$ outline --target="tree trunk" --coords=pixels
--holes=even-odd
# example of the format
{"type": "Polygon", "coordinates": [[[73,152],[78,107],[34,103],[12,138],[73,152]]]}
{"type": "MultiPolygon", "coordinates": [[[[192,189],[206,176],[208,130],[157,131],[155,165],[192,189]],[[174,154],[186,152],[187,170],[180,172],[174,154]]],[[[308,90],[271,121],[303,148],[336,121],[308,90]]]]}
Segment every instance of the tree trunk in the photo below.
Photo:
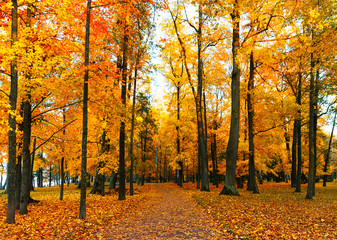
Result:
{"type": "MultiPolygon", "coordinates": [[[[20,215],[24,215],[28,213],[28,209],[27,208],[30,197],[30,166],[31,162],[30,153],[31,131],[31,102],[30,104],[31,98],[30,89],[26,89],[26,98],[28,98],[24,100],[24,108],[23,131],[23,145],[22,150],[23,162],[21,187],[20,198],[20,212],[19,210],[20,215]]],[[[29,3],[27,7],[27,14],[26,27],[30,32],[31,26],[32,9],[32,4],[29,3]]],[[[31,63],[26,74],[26,80],[29,84],[31,77],[30,71],[32,66],[31,63]]],[[[29,43],[30,39],[27,37],[28,46],[26,48],[26,53],[28,54],[30,48],[29,43]]]]}
{"type": "Polygon", "coordinates": [[[249,173],[247,186],[247,190],[252,191],[254,192],[252,193],[260,193],[257,184],[256,180],[255,167],[255,157],[254,150],[255,152],[254,143],[254,131],[253,133],[254,125],[254,112],[253,101],[252,97],[254,93],[254,71],[255,71],[253,51],[252,51],[250,55],[250,74],[249,78],[247,95],[248,115],[248,126],[249,148],[249,173]]]}
{"type": "MultiPolygon", "coordinates": [[[[314,89],[314,130],[313,134],[314,140],[314,158],[315,162],[314,171],[314,182],[316,182],[317,163],[317,130],[318,112],[318,100],[319,88],[318,84],[319,78],[319,71],[317,68],[316,73],[314,89]]],[[[315,185],[314,183],[313,190],[313,196],[315,196],[315,185]]]]}
{"type": "Polygon", "coordinates": [[[86,219],[86,190],[87,172],[86,167],[87,169],[87,146],[88,124],[88,91],[89,71],[88,66],[89,68],[89,51],[90,41],[89,43],[90,37],[90,24],[91,4],[91,0],[88,0],[87,3],[86,24],[85,45],[85,73],[84,77],[83,98],[83,120],[82,143],[82,152],[81,175],[81,189],[80,202],[79,219],[86,219]]]}
{"type": "Polygon", "coordinates": [[[115,189],[117,180],[117,174],[113,171],[110,178],[109,187],[110,190],[115,189]]]}
{"type": "MultiPolygon", "coordinates": [[[[118,200],[125,200],[125,191],[126,193],[125,184],[125,180],[126,176],[125,169],[125,122],[124,117],[125,119],[125,113],[122,114],[122,119],[120,127],[119,149],[119,196],[118,200]]],[[[126,108],[126,97],[127,75],[127,48],[128,40],[127,31],[127,27],[125,24],[124,28],[124,32],[122,50],[123,56],[122,71],[122,79],[121,96],[123,107],[125,110],[126,108]]]]}
{"type": "Polygon", "coordinates": [[[296,183],[297,173],[296,174],[297,168],[296,169],[297,160],[297,149],[298,143],[297,145],[298,135],[298,129],[297,124],[298,126],[298,120],[296,119],[294,120],[293,133],[292,151],[292,161],[291,178],[291,187],[296,187],[296,183]]]}
{"type": "MultiPolygon", "coordinates": [[[[180,126],[179,128],[180,120],[180,84],[178,81],[177,88],[177,121],[178,125],[176,126],[177,136],[176,143],[177,141],[177,155],[180,157],[181,148],[180,147],[180,126]]],[[[179,159],[179,161],[177,161],[178,166],[177,177],[177,182],[178,186],[183,187],[183,164],[180,158],[179,159]]]]}
{"type": "MultiPolygon", "coordinates": [[[[63,142],[62,151],[63,155],[61,159],[61,164],[60,175],[61,179],[60,194],[60,200],[63,200],[64,190],[65,173],[64,173],[65,155],[65,141],[64,143],[66,130],[64,127],[63,132],[63,138],[64,138],[63,142]]],[[[65,125],[66,118],[65,113],[65,109],[63,109],[63,125],[65,125]]]]}
{"type": "MultiPolygon", "coordinates": [[[[302,136],[301,131],[302,119],[301,114],[301,110],[298,110],[298,119],[294,121],[297,121],[296,128],[298,129],[296,130],[297,134],[297,166],[296,183],[296,187],[295,192],[301,192],[301,186],[302,166],[302,156],[301,145],[302,141],[301,138],[302,136]]],[[[297,103],[300,107],[301,106],[302,86],[302,75],[301,73],[299,74],[298,83],[297,103]]]]}
{"type": "Polygon", "coordinates": [[[327,152],[325,158],[324,171],[323,169],[324,174],[323,179],[323,187],[326,187],[327,178],[328,174],[327,176],[327,171],[329,163],[330,158],[330,154],[332,142],[334,129],[335,126],[336,118],[337,113],[335,113],[333,121],[333,124],[331,132],[329,141],[328,146],[327,152]]]}
{"type": "Polygon", "coordinates": [[[213,170],[213,185],[219,186],[218,185],[218,177],[217,160],[217,136],[215,132],[217,129],[217,121],[215,120],[213,120],[213,129],[214,133],[212,135],[211,150],[211,154],[213,170]]]}
{"type": "Polygon", "coordinates": [[[143,167],[141,179],[141,186],[144,186],[145,178],[145,169],[146,155],[147,147],[146,149],[147,141],[147,130],[148,130],[146,127],[145,134],[143,141],[143,147],[142,151],[143,151],[142,157],[143,167]]]}
{"type": "MultiPolygon", "coordinates": [[[[22,171],[21,173],[22,165],[22,154],[18,154],[17,158],[16,169],[16,185],[17,187],[15,189],[15,209],[18,210],[20,209],[20,196],[22,176],[22,171]]],[[[22,143],[19,143],[19,145],[18,149],[21,149],[22,147],[22,143]]]]}
{"type": "MultiPolygon", "coordinates": [[[[8,186],[7,188],[8,196],[7,215],[6,222],[10,224],[15,223],[15,192],[16,186],[16,148],[16,119],[15,114],[9,113],[9,127],[10,129],[8,133],[8,163],[7,167],[8,181],[8,186]]],[[[14,113],[17,109],[18,80],[17,63],[17,59],[15,56],[11,61],[11,75],[10,94],[9,98],[10,104],[10,110],[14,113]]],[[[17,41],[18,29],[18,7],[17,0],[12,0],[12,7],[11,14],[12,18],[11,31],[11,48],[13,48],[17,41]]]]}
{"type": "Polygon", "coordinates": [[[132,111],[131,128],[130,145],[130,159],[131,163],[130,170],[130,196],[134,195],[133,177],[134,165],[134,157],[133,148],[134,136],[135,118],[135,108],[136,100],[137,82],[137,77],[138,67],[137,69],[138,62],[138,58],[137,58],[134,76],[133,89],[132,109],[132,111]]]}
{"type": "Polygon", "coordinates": [[[31,158],[32,160],[31,159],[30,174],[29,182],[30,184],[30,190],[33,191],[34,191],[33,180],[34,180],[33,177],[34,162],[35,156],[36,141],[36,137],[35,136],[33,143],[33,149],[31,158]]]}
{"type": "Polygon", "coordinates": [[[198,69],[197,76],[198,81],[196,101],[197,124],[198,128],[198,138],[200,147],[201,173],[201,191],[209,191],[208,163],[207,156],[206,141],[204,133],[203,118],[202,105],[203,83],[203,74],[202,51],[202,34],[203,20],[202,7],[199,3],[199,21],[197,34],[198,56],[198,61],[197,65],[198,69]]]}
{"type": "Polygon", "coordinates": [[[20,204],[20,215],[23,215],[28,213],[28,209],[27,209],[29,198],[30,200],[30,183],[29,179],[30,171],[30,160],[31,162],[30,154],[30,150],[31,128],[31,106],[30,99],[27,99],[24,103],[24,115],[23,126],[24,130],[23,135],[23,146],[22,150],[23,156],[22,180],[21,183],[20,204]]]}
{"type": "Polygon", "coordinates": [[[240,73],[239,56],[238,51],[240,44],[240,22],[239,7],[238,0],[235,0],[234,9],[233,13],[231,14],[232,18],[233,26],[233,42],[232,46],[233,62],[231,91],[232,106],[231,104],[231,117],[230,134],[226,152],[226,171],[225,184],[223,189],[220,194],[231,195],[239,195],[235,185],[236,171],[236,165],[238,150],[239,135],[240,115],[240,73]]]}
{"type": "Polygon", "coordinates": [[[308,185],[306,199],[313,199],[314,194],[315,180],[315,153],[314,155],[315,149],[315,141],[314,136],[315,138],[314,129],[315,129],[314,124],[314,118],[315,112],[314,114],[315,108],[314,110],[315,103],[314,105],[315,99],[314,101],[315,82],[313,70],[315,66],[315,64],[313,58],[313,53],[311,53],[311,64],[310,79],[310,83],[309,104],[309,164],[308,181],[308,185]]]}
{"type": "Polygon", "coordinates": [[[52,166],[50,162],[49,171],[49,187],[51,187],[52,183],[52,166]]]}

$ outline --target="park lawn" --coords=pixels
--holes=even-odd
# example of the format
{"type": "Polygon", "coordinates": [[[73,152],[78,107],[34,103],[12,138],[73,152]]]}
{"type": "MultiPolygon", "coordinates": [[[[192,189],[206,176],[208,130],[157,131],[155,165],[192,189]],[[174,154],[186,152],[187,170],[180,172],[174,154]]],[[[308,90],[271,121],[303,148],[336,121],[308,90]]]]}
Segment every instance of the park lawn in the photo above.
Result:
{"type": "MultiPolygon", "coordinates": [[[[99,195],[87,194],[87,218],[84,220],[78,220],[80,197],[79,191],[73,183],[69,187],[65,187],[63,202],[59,200],[59,186],[39,188],[35,188],[35,191],[30,194],[32,198],[41,202],[30,204],[28,208],[29,212],[27,215],[21,216],[16,212],[16,223],[12,225],[5,223],[6,219],[6,215],[7,195],[0,193],[0,239],[99,239],[107,237],[111,226],[128,212],[138,211],[142,202],[146,201],[146,197],[150,195],[152,191],[152,187],[150,185],[142,187],[136,187],[134,197],[127,196],[126,201],[118,201],[118,193],[115,189],[108,193],[103,197],[99,195]]],[[[87,191],[89,194],[91,187],[87,191]]]]}
{"type": "Polygon", "coordinates": [[[290,183],[266,183],[259,186],[261,194],[254,194],[245,190],[239,190],[241,196],[218,196],[223,186],[222,184],[219,188],[211,187],[211,192],[201,192],[195,189],[195,184],[184,184],[185,192],[191,196],[209,213],[220,222],[225,230],[236,237],[246,239],[337,239],[337,182],[331,182],[327,183],[327,187],[323,188],[321,182],[316,184],[316,197],[312,200],[306,200],[306,186],[302,185],[302,193],[294,193],[294,189],[290,188],[290,183]]]}

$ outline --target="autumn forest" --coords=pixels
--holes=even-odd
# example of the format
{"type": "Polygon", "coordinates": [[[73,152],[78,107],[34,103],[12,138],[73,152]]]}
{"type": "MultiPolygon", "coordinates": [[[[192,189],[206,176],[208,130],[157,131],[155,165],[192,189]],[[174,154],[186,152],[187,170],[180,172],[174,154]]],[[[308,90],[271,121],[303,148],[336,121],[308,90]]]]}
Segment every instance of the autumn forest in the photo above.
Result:
{"type": "Polygon", "coordinates": [[[249,0],[210,1],[166,0],[119,1],[115,0],[0,0],[0,239],[152,239],[191,238],[214,239],[233,238],[290,239],[337,238],[337,143],[334,133],[337,110],[337,8],[335,0],[249,0]]]}

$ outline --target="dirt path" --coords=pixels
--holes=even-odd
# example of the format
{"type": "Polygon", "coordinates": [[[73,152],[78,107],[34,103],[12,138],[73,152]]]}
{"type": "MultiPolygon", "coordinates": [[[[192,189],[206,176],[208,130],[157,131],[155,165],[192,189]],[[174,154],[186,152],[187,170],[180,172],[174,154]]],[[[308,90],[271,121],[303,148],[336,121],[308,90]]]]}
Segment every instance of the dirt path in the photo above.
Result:
{"type": "Polygon", "coordinates": [[[220,230],[218,223],[208,214],[203,211],[201,207],[197,204],[179,189],[172,185],[161,184],[157,185],[154,185],[154,191],[151,195],[149,200],[142,207],[143,210],[139,211],[135,214],[126,216],[123,220],[117,222],[110,233],[111,239],[222,239],[226,238],[220,230]]]}

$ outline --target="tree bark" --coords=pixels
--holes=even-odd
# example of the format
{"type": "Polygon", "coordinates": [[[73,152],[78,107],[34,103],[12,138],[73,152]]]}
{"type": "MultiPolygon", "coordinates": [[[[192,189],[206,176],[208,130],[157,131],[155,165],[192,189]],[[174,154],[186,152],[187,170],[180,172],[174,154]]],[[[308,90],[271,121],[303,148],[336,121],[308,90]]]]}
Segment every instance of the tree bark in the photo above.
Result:
{"type": "MultiPolygon", "coordinates": [[[[8,196],[7,215],[6,222],[10,224],[15,223],[15,204],[16,172],[16,118],[13,112],[16,112],[17,108],[18,81],[17,62],[17,58],[13,57],[11,61],[11,72],[10,94],[9,98],[10,102],[10,108],[11,112],[9,114],[9,126],[8,139],[9,143],[8,148],[8,163],[7,167],[8,181],[8,186],[7,188],[8,196]]],[[[18,31],[18,7],[17,0],[12,0],[12,7],[11,14],[12,18],[11,31],[11,48],[13,48],[17,41],[18,31]]]]}
{"type": "Polygon", "coordinates": [[[315,64],[313,58],[313,53],[311,53],[311,64],[310,79],[309,106],[309,166],[308,179],[308,183],[306,199],[313,199],[314,194],[315,180],[315,174],[314,176],[315,170],[315,141],[314,136],[315,138],[314,129],[315,129],[314,124],[314,114],[315,116],[314,110],[315,112],[314,105],[315,107],[314,101],[315,103],[314,95],[315,87],[314,70],[315,64]]]}
{"type": "Polygon", "coordinates": [[[291,178],[291,187],[296,187],[296,183],[297,173],[296,174],[297,168],[296,169],[297,160],[297,149],[298,143],[297,145],[298,135],[298,129],[297,124],[298,126],[298,120],[296,119],[294,120],[293,129],[293,133],[292,150],[292,161],[291,178]]]}
{"type": "Polygon", "coordinates": [[[86,190],[87,172],[86,167],[87,169],[87,146],[88,124],[88,91],[89,71],[88,66],[89,68],[89,62],[90,30],[90,24],[91,4],[91,0],[88,0],[87,3],[86,24],[85,43],[85,73],[84,77],[83,98],[83,119],[82,142],[82,152],[81,175],[81,189],[80,202],[79,219],[86,219],[86,190]]]}
{"type": "Polygon", "coordinates": [[[30,184],[30,190],[33,191],[34,191],[33,180],[33,174],[34,164],[35,154],[36,142],[36,138],[35,136],[33,143],[33,149],[31,158],[32,160],[31,159],[30,174],[29,182],[30,184]]]}
{"type": "MultiPolygon", "coordinates": [[[[302,141],[301,138],[302,136],[301,131],[302,119],[301,114],[301,110],[298,110],[298,119],[294,120],[297,121],[296,127],[297,137],[297,166],[296,183],[296,187],[295,192],[301,192],[301,186],[302,166],[302,156],[301,145],[302,141]]],[[[301,107],[302,103],[301,104],[302,90],[302,75],[303,74],[299,73],[298,81],[298,85],[297,102],[298,106],[301,107]]]]}
{"type": "MultiPolygon", "coordinates": [[[[61,159],[61,164],[60,175],[61,179],[60,192],[60,200],[63,200],[64,190],[65,172],[64,174],[65,157],[65,141],[64,143],[65,138],[66,128],[64,128],[63,133],[63,138],[64,138],[63,142],[62,151],[63,155],[61,159]]],[[[66,118],[65,113],[65,109],[63,109],[63,125],[65,124],[66,118]]]]}
{"type": "Polygon", "coordinates": [[[202,7],[199,2],[199,21],[197,35],[197,41],[198,61],[197,66],[198,70],[197,75],[198,83],[197,87],[196,106],[197,119],[198,131],[198,136],[200,148],[201,172],[201,191],[209,191],[209,185],[208,166],[206,142],[204,131],[203,115],[202,108],[203,81],[203,75],[202,52],[202,36],[203,18],[202,7]]]}
{"type": "Polygon", "coordinates": [[[226,169],[225,184],[223,189],[220,194],[231,195],[239,195],[235,185],[236,171],[236,165],[238,150],[239,135],[240,115],[240,66],[238,57],[238,51],[240,44],[240,20],[239,7],[238,0],[235,0],[234,9],[233,13],[231,15],[233,23],[233,40],[232,44],[233,64],[232,76],[231,91],[231,97],[232,101],[231,108],[231,117],[230,134],[226,152],[226,169]]]}
{"type": "Polygon", "coordinates": [[[23,215],[28,213],[28,208],[27,210],[28,203],[30,196],[30,183],[29,179],[30,171],[30,160],[31,162],[30,154],[30,150],[31,128],[31,106],[30,99],[26,99],[24,103],[24,115],[23,126],[24,130],[23,135],[23,143],[22,154],[23,158],[22,179],[21,183],[20,204],[20,215],[23,215]]]}
{"type": "Polygon", "coordinates": [[[248,84],[247,98],[248,112],[248,126],[249,148],[249,173],[247,186],[247,190],[252,191],[254,192],[252,193],[260,193],[257,184],[256,180],[255,167],[255,158],[254,137],[254,110],[252,97],[254,89],[254,75],[255,68],[253,50],[250,55],[250,74],[248,84]]]}
{"type": "MultiPolygon", "coordinates": [[[[317,164],[317,130],[318,112],[318,100],[319,88],[318,84],[319,80],[319,68],[318,70],[317,68],[316,73],[314,88],[314,121],[313,119],[314,129],[313,135],[314,141],[314,158],[315,162],[314,171],[314,182],[316,182],[317,164]]],[[[313,190],[313,196],[315,196],[315,185],[314,183],[313,190]]],[[[316,66],[316,63],[315,64],[316,66]]]]}
{"type": "Polygon", "coordinates": [[[134,136],[135,118],[135,112],[136,96],[137,86],[138,68],[137,69],[138,61],[138,57],[137,59],[135,69],[133,86],[133,90],[132,109],[131,130],[130,143],[130,158],[131,162],[130,171],[130,196],[134,195],[133,177],[134,165],[134,155],[133,150],[134,136]]]}
{"type": "MultiPolygon", "coordinates": [[[[122,119],[120,127],[119,148],[119,177],[120,175],[119,182],[119,200],[125,200],[125,191],[126,193],[125,184],[125,180],[126,176],[125,169],[125,122],[124,117],[125,119],[125,114],[123,111],[122,115],[122,119]]],[[[127,31],[127,26],[125,25],[123,40],[122,50],[123,54],[122,73],[121,97],[124,110],[126,110],[126,98],[127,76],[127,51],[128,37],[126,29],[127,31]]]]}

